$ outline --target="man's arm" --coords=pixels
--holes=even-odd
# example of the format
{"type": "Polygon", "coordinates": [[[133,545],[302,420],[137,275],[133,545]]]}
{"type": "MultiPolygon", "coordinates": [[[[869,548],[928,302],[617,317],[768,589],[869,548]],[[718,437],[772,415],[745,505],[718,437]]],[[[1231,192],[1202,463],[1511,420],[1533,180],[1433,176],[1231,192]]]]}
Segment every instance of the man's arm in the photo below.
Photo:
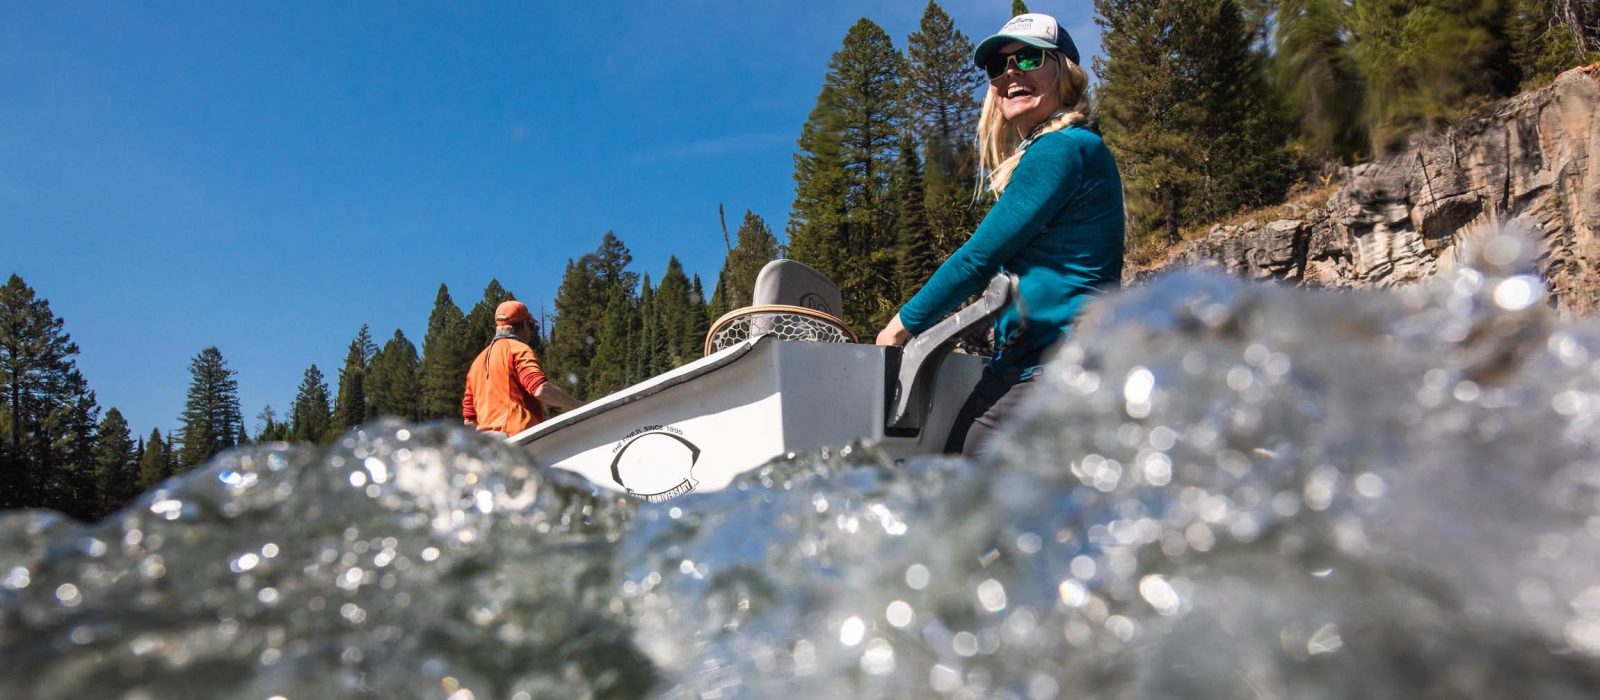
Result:
{"type": "Polygon", "coordinates": [[[475,428],[477,427],[476,416],[473,393],[470,381],[465,388],[462,403],[462,413],[464,425],[475,428]]]}
{"type": "Polygon", "coordinates": [[[568,410],[580,407],[582,403],[559,388],[544,375],[541,365],[536,355],[531,349],[524,346],[518,354],[517,373],[518,380],[527,391],[546,408],[553,407],[568,410]]]}
{"type": "Polygon", "coordinates": [[[534,397],[542,404],[547,407],[554,407],[569,410],[580,407],[583,403],[568,394],[549,381],[545,381],[538,386],[534,393],[534,397]]]}

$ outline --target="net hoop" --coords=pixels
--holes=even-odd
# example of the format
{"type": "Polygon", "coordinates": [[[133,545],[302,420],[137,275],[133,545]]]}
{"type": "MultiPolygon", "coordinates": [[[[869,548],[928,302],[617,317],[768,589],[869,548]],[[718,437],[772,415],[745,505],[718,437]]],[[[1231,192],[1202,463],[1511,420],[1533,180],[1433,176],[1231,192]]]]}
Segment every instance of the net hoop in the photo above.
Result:
{"type": "Polygon", "coordinates": [[[706,355],[755,337],[775,334],[779,339],[818,342],[857,343],[857,337],[844,321],[828,313],[805,307],[773,304],[749,306],[731,311],[718,318],[707,333],[704,350],[706,355]]]}

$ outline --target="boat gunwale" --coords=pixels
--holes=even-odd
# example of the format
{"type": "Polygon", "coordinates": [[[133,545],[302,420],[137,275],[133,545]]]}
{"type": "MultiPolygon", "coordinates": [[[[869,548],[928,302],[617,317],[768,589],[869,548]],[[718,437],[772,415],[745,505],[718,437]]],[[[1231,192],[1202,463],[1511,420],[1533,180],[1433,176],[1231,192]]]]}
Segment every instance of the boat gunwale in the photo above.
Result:
{"type": "Polygon", "coordinates": [[[697,361],[606,396],[572,411],[566,412],[507,438],[509,445],[524,446],[540,438],[581,422],[590,417],[600,415],[644,399],[708,374],[734,363],[763,342],[777,342],[772,335],[763,335],[742,342],[697,361]]]}

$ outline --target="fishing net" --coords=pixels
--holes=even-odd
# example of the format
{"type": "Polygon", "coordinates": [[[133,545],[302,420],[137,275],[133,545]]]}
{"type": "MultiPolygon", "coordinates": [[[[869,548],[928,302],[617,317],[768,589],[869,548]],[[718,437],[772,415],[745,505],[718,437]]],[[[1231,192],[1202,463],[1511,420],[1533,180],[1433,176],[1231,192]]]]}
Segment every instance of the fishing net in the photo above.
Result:
{"type": "Polygon", "coordinates": [[[842,320],[827,313],[804,307],[781,305],[762,305],[741,308],[724,315],[714,323],[706,338],[705,351],[707,355],[755,337],[771,335],[783,340],[842,343],[857,342],[857,337],[842,320]]]}

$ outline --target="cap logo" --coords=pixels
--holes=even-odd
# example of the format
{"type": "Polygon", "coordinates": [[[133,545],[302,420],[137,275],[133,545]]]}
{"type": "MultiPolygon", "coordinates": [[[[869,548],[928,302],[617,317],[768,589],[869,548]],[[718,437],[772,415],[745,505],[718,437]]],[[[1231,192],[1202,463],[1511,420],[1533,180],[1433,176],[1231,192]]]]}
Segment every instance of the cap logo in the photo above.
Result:
{"type": "Polygon", "coordinates": [[[1020,34],[1036,36],[1040,36],[1052,42],[1056,41],[1058,25],[1052,18],[1044,17],[1036,17],[1027,14],[1014,17],[1002,27],[998,34],[1020,34]]]}

